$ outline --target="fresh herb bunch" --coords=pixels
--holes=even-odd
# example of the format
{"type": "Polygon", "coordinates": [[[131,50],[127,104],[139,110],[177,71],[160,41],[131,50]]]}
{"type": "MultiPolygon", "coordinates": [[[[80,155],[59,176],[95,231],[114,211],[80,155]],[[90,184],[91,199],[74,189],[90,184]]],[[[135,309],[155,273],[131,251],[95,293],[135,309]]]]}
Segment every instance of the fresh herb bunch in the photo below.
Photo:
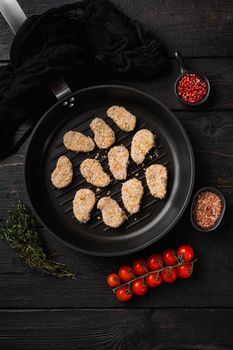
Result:
{"type": "Polygon", "coordinates": [[[44,251],[36,229],[36,222],[32,214],[26,204],[25,204],[20,201],[19,200],[13,209],[9,210],[8,217],[5,223],[0,223],[0,238],[8,242],[8,243],[15,251],[18,256],[24,260],[27,265],[40,271],[59,278],[68,278],[75,279],[76,275],[66,269],[64,264],[58,263],[48,258],[44,251]]]}

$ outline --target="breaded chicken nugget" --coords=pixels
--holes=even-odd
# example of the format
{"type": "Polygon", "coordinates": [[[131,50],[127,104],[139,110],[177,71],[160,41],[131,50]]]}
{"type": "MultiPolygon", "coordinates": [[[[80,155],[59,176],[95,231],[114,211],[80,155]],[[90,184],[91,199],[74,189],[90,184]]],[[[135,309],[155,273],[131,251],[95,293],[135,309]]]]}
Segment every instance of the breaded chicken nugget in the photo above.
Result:
{"type": "Polygon", "coordinates": [[[95,144],[92,138],[83,134],[79,132],[73,131],[68,131],[63,137],[63,142],[65,147],[69,150],[77,152],[88,152],[92,151],[95,147],[95,144]]]}
{"type": "Polygon", "coordinates": [[[154,164],[147,168],[145,173],[146,175],[146,180],[151,194],[155,197],[161,199],[165,198],[166,194],[167,182],[168,175],[167,170],[163,165],[158,164],[154,164]]]}
{"type": "Polygon", "coordinates": [[[123,107],[121,106],[112,106],[107,110],[107,114],[117,125],[120,129],[126,132],[130,132],[130,131],[134,130],[134,129],[136,125],[136,117],[123,107]]]}
{"type": "Polygon", "coordinates": [[[104,171],[101,164],[98,160],[94,159],[86,159],[81,163],[80,167],[80,171],[82,175],[86,180],[88,182],[97,187],[105,187],[109,185],[110,181],[110,177],[104,171]]]}
{"type": "Polygon", "coordinates": [[[136,164],[142,164],[144,160],[146,155],[155,145],[155,137],[151,131],[147,129],[142,129],[135,133],[133,137],[131,147],[131,157],[136,164]]]}
{"type": "Polygon", "coordinates": [[[126,219],[126,215],[125,213],[118,204],[117,202],[110,197],[103,197],[98,201],[97,208],[101,210],[104,223],[108,226],[113,227],[111,228],[116,228],[120,227],[125,220],[126,219]]]}
{"type": "Polygon", "coordinates": [[[64,156],[60,156],[62,157],[59,157],[56,164],[56,168],[53,171],[51,175],[51,180],[54,186],[59,189],[63,188],[67,186],[72,182],[73,174],[73,166],[71,162],[68,157],[64,156]]]}
{"type": "Polygon", "coordinates": [[[123,146],[122,145],[120,146],[116,146],[110,149],[108,153],[108,158],[109,166],[110,170],[113,175],[115,179],[120,180],[126,179],[127,175],[127,168],[129,160],[129,153],[127,149],[123,146]]]}
{"type": "Polygon", "coordinates": [[[124,206],[130,214],[134,214],[138,212],[139,213],[141,200],[144,192],[144,189],[142,184],[140,180],[134,178],[127,181],[122,185],[121,194],[124,206]]]}
{"type": "Polygon", "coordinates": [[[111,145],[115,143],[115,134],[114,132],[108,124],[102,119],[97,117],[98,118],[93,119],[90,125],[90,127],[94,134],[94,139],[97,145],[100,149],[106,149],[110,147],[111,145]]]}
{"type": "Polygon", "coordinates": [[[95,193],[89,189],[84,188],[77,191],[73,201],[73,212],[75,216],[80,223],[85,223],[89,221],[91,212],[95,204],[96,200],[95,193]]]}

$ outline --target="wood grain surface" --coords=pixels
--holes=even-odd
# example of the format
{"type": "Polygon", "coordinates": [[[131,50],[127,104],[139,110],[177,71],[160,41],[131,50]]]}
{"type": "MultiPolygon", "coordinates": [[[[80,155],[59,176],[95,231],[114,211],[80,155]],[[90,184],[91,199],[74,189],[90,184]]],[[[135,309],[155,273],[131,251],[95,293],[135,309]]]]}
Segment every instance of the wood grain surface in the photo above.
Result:
{"type": "MultiPolygon", "coordinates": [[[[122,8],[127,14],[143,23],[155,33],[164,43],[170,55],[176,50],[180,50],[185,56],[198,57],[221,56],[233,56],[232,33],[233,16],[231,0],[210,0],[202,1],[184,0],[186,1],[176,0],[113,0],[114,3],[122,8]]],[[[71,0],[43,0],[39,1],[25,0],[18,0],[24,10],[27,16],[38,14],[52,7],[75,2],[71,0]]],[[[10,44],[13,38],[11,31],[2,19],[0,22],[0,53],[0,59],[8,59],[10,44]]]]}
{"type": "MultiPolygon", "coordinates": [[[[190,224],[190,206],[186,211],[180,221],[166,236],[149,248],[135,254],[118,258],[100,258],[87,256],[70,249],[40,226],[40,235],[48,254],[77,272],[78,277],[76,281],[54,279],[27,267],[4,242],[0,241],[0,350],[40,350],[44,349],[69,350],[76,349],[147,350],[164,349],[233,350],[233,214],[233,34],[232,30],[233,14],[233,2],[229,0],[190,1],[168,0],[112,0],[120,6],[132,17],[141,21],[161,38],[168,50],[170,67],[166,75],[145,82],[115,80],[110,82],[129,85],[140,89],[159,99],[174,111],[189,135],[194,151],[196,166],[195,189],[208,185],[219,188],[223,193],[227,202],[227,209],[221,226],[215,231],[208,233],[197,232],[190,224]],[[195,267],[193,277],[187,281],[179,280],[172,285],[163,285],[159,288],[152,290],[144,298],[134,297],[132,301],[126,304],[119,303],[106,285],[106,276],[124,264],[131,264],[135,258],[146,258],[151,252],[160,252],[171,245],[175,247],[186,242],[193,246],[199,259],[195,267]],[[188,67],[206,74],[211,82],[211,94],[209,102],[203,107],[191,109],[185,107],[178,102],[173,91],[173,85],[179,73],[178,67],[173,57],[175,50],[179,50],[186,57],[185,63],[188,67]]],[[[10,206],[20,199],[28,203],[24,182],[23,168],[26,143],[16,154],[0,163],[0,217],[5,218],[10,206]]],[[[19,0],[27,15],[40,13],[51,7],[73,2],[70,0],[19,0]]],[[[0,17],[0,65],[6,64],[9,57],[9,51],[13,36],[4,20],[0,17]]],[[[19,132],[19,135],[25,131],[24,125],[19,132]]],[[[75,80],[71,85],[75,90],[75,80]]]]}
{"type": "Polygon", "coordinates": [[[195,310],[191,309],[148,309],[130,310],[126,309],[98,310],[47,310],[12,310],[8,312],[2,311],[4,322],[1,339],[4,350],[18,349],[22,350],[26,349],[41,350],[54,349],[59,350],[70,349],[125,350],[132,349],[136,350],[185,349],[194,350],[198,349],[205,350],[232,350],[232,327],[231,323],[233,310],[225,309],[218,310],[212,309],[195,310]]]}
{"type": "Polygon", "coordinates": [[[64,307],[71,308],[97,307],[120,308],[127,306],[127,308],[154,307],[195,307],[199,308],[206,307],[232,307],[233,292],[232,287],[232,260],[233,252],[231,227],[222,227],[213,233],[204,235],[187,226],[181,227],[177,226],[165,237],[157,243],[146,249],[133,255],[116,258],[100,258],[87,256],[73,251],[52,239],[47,232],[43,232],[42,236],[47,248],[49,255],[54,256],[60,261],[65,263],[78,274],[77,281],[63,280],[58,280],[31,270],[15,257],[11,249],[2,243],[1,247],[0,274],[1,282],[0,287],[0,308],[60,308],[64,307]],[[184,243],[189,243],[195,248],[196,254],[199,259],[195,266],[193,278],[186,280],[179,280],[171,285],[164,284],[155,290],[151,289],[147,296],[140,298],[136,297],[126,305],[119,303],[115,298],[111,290],[106,284],[106,275],[112,272],[117,272],[121,264],[131,264],[137,258],[147,258],[151,253],[160,252],[171,245],[175,247],[184,243]]]}

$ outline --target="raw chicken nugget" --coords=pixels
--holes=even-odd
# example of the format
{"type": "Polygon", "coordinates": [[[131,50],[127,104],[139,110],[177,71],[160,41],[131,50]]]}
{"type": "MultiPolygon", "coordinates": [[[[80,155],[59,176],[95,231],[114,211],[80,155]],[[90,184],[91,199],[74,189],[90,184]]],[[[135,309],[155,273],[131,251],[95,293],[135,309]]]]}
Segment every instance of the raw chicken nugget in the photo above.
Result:
{"type": "Polygon", "coordinates": [[[91,212],[95,204],[96,200],[95,193],[89,189],[84,188],[77,191],[73,201],[73,212],[75,216],[80,223],[85,223],[89,221],[91,212]]]}
{"type": "Polygon", "coordinates": [[[117,202],[110,197],[103,197],[98,201],[97,208],[102,211],[102,215],[104,223],[108,226],[113,228],[117,228],[120,227],[125,220],[126,219],[126,215],[123,209],[119,206],[117,202]]]}
{"type": "Polygon", "coordinates": [[[80,171],[82,175],[86,180],[88,182],[97,187],[105,187],[109,185],[110,181],[110,177],[104,171],[101,164],[98,160],[94,159],[86,159],[81,163],[80,167],[80,171]]]}
{"type": "Polygon", "coordinates": [[[90,125],[90,127],[94,134],[94,139],[97,145],[100,149],[106,149],[110,147],[111,145],[115,143],[115,134],[114,132],[108,124],[102,119],[97,117],[98,118],[93,119],[90,125]]]}
{"type": "Polygon", "coordinates": [[[68,157],[64,156],[60,156],[62,157],[59,157],[56,164],[56,168],[53,171],[51,175],[51,180],[54,186],[59,189],[63,188],[67,186],[72,182],[73,174],[73,166],[71,162],[68,157]]]}
{"type": "Polygon", "coordinates": [[[138,212],[139,213],[141,200],[144,192],[144,189],[142,184],[140,180],[134,178],[127,181],[122,185],[121,194],[124,206],[130,214],[134,214],[138,212]]]}
{"type": "Polygon", "coordinates": [[[92,151],[95,147],[95,144],[92,138],[83,134],[79,132],[73,131],[68,131],[64,136],[63,138],[63,142],[66,148],[69,150],[77,152],[88,152],[92,151]]]}
{"type": "Polygon", "coordinates": [[[116,146],[110,149],[109,153],[108,151],[108,156],[109,168],[115,179],[119,180],[123,180],[126,179],[127,175],[127,168],[129,160],[129,153],[127,149],[123,146],[122,145],[120,146],[116,146]]]}
{"type": "Polygon", "coordinates": [[[147,129],[142,129],[135,133],[133,137],[131,147],[131,157],[136,164],[142,164],[144,160],[147,153],[154,147],[155,143],[155,137],[151,131],[147,129]]]}
{"type": "Polygon", "coordinates": [[[134,130],[134,129],[136,125],[136,117],[122,106],[112,106],[107,110],[107,114],[117,125],[120,129],[126,132],[130,132],[130,131],[134,130]]]}
{"type": "Polygon", "coordinates": [[[163,165],[158,164],[154,164],[152,165],[146,169],[146,180],[151,194],[155,197],[161,199],[165,198],[166,194],[167,182],[168,175],[167,170],[163,165]]]}

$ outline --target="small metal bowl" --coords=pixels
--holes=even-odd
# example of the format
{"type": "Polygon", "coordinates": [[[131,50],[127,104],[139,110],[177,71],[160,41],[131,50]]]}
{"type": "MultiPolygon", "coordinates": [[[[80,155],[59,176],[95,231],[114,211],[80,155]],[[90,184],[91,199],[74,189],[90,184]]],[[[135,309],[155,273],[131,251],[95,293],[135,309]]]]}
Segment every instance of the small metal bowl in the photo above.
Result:
{"type": "Polygon", "coordinates": [[[225,199],[223,195],[218,189],[211,187],[204,187],[200,189],[199,189],[195,195],[192,202],[190,215],[190,219],[193,226],[196,229],[203,232],[208,232],[212,231],[217,228],[220,224],[224,215],[224,214],[226,207],[226,203],[225,199]],[[222,207],[222,210],[220,215],[215,224],[207,228],[204,228],[198,225],[195,220],[193,216],[193,209],[195,201],[199,193],[201,193],[202,192],[211,192],[216,194],[220,199],[222,207]]]}
{"type": "Polygon", "coordinates": [[[195,71],[187,70],[184,64],[183,59],[180,53],[179,52],[175,52],[175,56],[177,61],[180,68],[181,73],[179,77],[177,79],[174,85],[174,91],[179,101],[188,106],[198,106],[206,102],[209,96],[210,92],[210,85],[209,81],[206,76],[200,73],[195,71]],[[192,103],[185,101],[179,96],[178,91],[178,86],[179,82],[184,75],[186,75],[187,74],[195,74],[199,76],[205,82],[207,86],[207,92],[204,98],[194,103],[192,103]]]}

